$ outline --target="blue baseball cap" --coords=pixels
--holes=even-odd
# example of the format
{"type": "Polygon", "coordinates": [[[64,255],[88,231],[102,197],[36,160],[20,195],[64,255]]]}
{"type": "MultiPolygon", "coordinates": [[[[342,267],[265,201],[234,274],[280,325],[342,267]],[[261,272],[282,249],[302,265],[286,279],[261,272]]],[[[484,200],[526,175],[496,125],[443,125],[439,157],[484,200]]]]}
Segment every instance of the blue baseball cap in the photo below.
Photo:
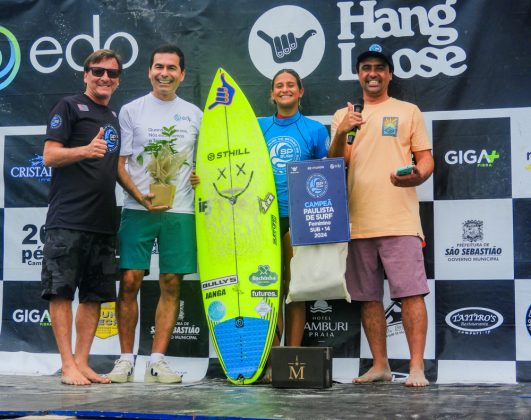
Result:
{"type": "Polygon", "coordinates": [[[377,44],[372,44],[368,50],[358,55],[356,63],[356,70],[359,71],[359,64],[368,58],[378,58],[385,62],[389,67],[391,73],[395,72],[394,71],[394,65],[392,60],[390,57],[383,53],[383,48],[377,44]]]}

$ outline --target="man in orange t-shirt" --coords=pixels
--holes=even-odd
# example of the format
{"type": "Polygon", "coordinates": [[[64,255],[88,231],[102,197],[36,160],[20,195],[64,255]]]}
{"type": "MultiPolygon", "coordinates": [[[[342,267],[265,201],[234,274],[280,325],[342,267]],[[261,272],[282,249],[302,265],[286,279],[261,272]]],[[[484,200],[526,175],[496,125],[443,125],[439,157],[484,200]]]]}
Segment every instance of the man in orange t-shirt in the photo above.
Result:
{"type": "Polygon", "coordinates": [[[383,304],[383,291],[384,269],[389,282],[391,299],[401,301],[403,323],[410,351],[410,372],[405,386],[421,387],[429,385],[424,373],[424,353],[427,329],[427,316],[424,296],[429,293],[422,252],[423,234],[420,219],[416,188],[431,176],[434,166],[430,143],[420,110],[416,105],[392,98],[388,94],[388,87],[393,75],[393,63],[381,50],[381,46],[373,45],[370,50],[358,55],[356,67],[363,94],[364,107],[362,112],[355,111],[351,103],[334,114],[331,129],[332,141],[328,157],[345,157],[348,167],[348,196],[351,227],[351,239],[347,264],[347,282],[352,298],[361,302],[361,319],[373,357],[373,366],[363,375],[354,379],[355,383],[390,381],[392,377],[386,350],[386,323],[383,304]],[[396,169],[408,165],[413,165],[410,174],[397,176],[396,169]],[[347,144],[348,134],[357,129],[352,145],[347,144]]]}

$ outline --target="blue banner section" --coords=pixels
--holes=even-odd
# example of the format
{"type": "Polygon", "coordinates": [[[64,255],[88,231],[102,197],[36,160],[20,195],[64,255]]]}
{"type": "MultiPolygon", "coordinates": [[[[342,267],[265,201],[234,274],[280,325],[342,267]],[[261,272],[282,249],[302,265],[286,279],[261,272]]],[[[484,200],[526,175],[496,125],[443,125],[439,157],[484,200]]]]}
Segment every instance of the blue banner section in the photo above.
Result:
{"type": "Polygon", "coordinates": [[[294,162],[287,163],[288,190],[289,194],[289,208],[291,241],[294,246],[325,243],[346,242],[350,241],[350,230],[349,225],[345,167],[343,158],[326,159],[294,162]]]}

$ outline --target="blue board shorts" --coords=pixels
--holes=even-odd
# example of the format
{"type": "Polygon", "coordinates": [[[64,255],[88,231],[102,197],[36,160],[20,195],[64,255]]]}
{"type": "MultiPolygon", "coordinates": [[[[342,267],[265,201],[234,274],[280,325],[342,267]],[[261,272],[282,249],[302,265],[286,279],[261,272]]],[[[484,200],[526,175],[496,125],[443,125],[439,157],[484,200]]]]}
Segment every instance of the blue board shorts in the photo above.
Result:
{"type": "Polygon", "coordinates": [[[159,268],[161,274],[187,274],[197,272],[197,257],[195,223],[195,215],[189,214],[162,212],[152,213],[147,211],[128,209],[123,209],[121,217],[121,223],[119,231],[120,269],[126,269],[149,270],[155,241],[157,241],[159,257],[159,268]]]}
{"type": "Polygon", "coordinates": [[[41,275],[41,297],[48,300],[55,296],[74,300],[75,290],[79,288],[79,303],[116,301],[116,282],[119,278],[116,259],[116,236],[91,232],[59,228],[47,229],[43,251],[44,256],[41,275]]]}
{"type": "Polygon", "coordinates": [[[382,301],[384,293],[383,283],[384,279],[384,270],[388,279],[391,299],[398,300],[402,298],[428,294],[429,290],[426,277],[422,249],[422,242],[420,238],[415,236],[389,236],[364,239],[354,239],[349,243],[346,276],[348,290],[353,300],[360,301],[382,301]]]}

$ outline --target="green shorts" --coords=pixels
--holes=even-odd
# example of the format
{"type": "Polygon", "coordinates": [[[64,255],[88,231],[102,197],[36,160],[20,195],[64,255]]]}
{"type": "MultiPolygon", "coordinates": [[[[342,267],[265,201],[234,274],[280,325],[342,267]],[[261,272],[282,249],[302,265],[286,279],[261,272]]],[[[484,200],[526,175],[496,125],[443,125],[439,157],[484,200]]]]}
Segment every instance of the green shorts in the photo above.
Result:
{"type": "Polygon", "coordinates": [[[159,257],[159,265],[160,273],[187,274],[197,272],[197,259],[195,225],[195,216],[191,214],[182,214],[165,212],[155,213],[140,210],[124,209],[122,213],[119,233],[120,269],[130,269],[149,270],[155,240],[157,240],[159,257]]]}

